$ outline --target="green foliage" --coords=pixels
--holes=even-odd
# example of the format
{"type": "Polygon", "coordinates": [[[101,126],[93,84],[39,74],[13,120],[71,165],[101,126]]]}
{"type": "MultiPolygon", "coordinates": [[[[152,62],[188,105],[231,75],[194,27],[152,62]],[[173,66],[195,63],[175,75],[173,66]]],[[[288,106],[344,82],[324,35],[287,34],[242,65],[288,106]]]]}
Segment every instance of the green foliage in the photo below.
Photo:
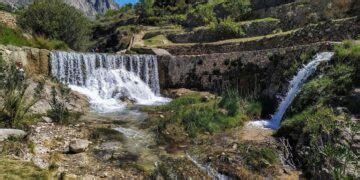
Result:
{"type": "Polygon", "coordinates": [[[12,9],[10,5],[0,2],[0,11],[12,12],[12,9]]]}
{"type": "Polygon", "coordinates": [[[52,87],[51,94],[51,99],[49,103],[51,107],[51,108],[47,113],[48,116],[54,121],[58,123],[68,123],[70,119],[71,115],[69,110],[68,110],[67,106],[70,100],[69,97],[70,89],[64,85],[62,84],[60,84],[59,90],[60,94],[58,96],[58,93],[55,87],[52,87]]]}
{"type": "Polygon", "coordinates": [[[84,47],[88,40],[89,28],[89,22],[86,18],[80,11],[69,5],[68,5],[61,0],[36,0],[34,3],[24,10],[24,12],[19,16],[18,21],[23,28],[31,30],[34,34],[46,37],[50,39],[58,39],[65,42],[72,48],[76,49],[80,49],[84,47]]]}
{"type": "Polygon", "coordinates": [[[173,24],[181,24],[186,20],[186,16],[182,14],[174,14],[176,15],[171,15],[155,16],[151,16],[146,19],[147,23],[159,26],[163,26],[173,24]]]}
{"type": "Polygon", "coordinates": [[[204,24],[205,25],[207,25],[213,22],[216,22],[216,17],[214,12],[213,9],[214,8],[212,4],[208,3],[206,4],[202,4],[197,6],[193,9],[190,12],[187,16],[188,19],[194,19],[204,24]]]}
{"type": "Polygon", "coordinates": [[[312,177],[322,174],[325,168],[335,179],[353,178],[349,171],[345,171],[357,166],[358,158],[352,149],[342,143],[344,140],[343,136],[339,136],[341,131],[345,131],[349,133],[359,132],[359,127],[358,123],[351,121],[347,115],[342,114],[338,115],[334,113],[333,107],[347,107],[351,112],[356,113],[358,108],[358,100],[349,98],[351,90],[359,85],[360,59],[360,46],[358,42],[352,41],[347,41],[342,44],[337,46],[336,45],[333,63],[322,68],[321,76],[316,76],[311,80],[305,84],[300,93],[291,106],[291,111],[287,114],[288,118],[283,122],[280,128],[276,133],[277,136],[283,136],[289,139],[292,146],[302,151],[295,151],[297,159],[302,167],[305,174],[312,177]]]}
{"type": "Polygon", "coordinates": [[[20,46],[29,46],[43,49],[54,50],[65,50],[69,49],[66,43],[65,43],[61,41],[48,39],[42,36],[38,36],[33,39],[29,39],[29,40],[24,37],[20,29],[12,29],[0,23],[0,44],[20,46]]]}
{"type": "Polygon", "coordinates": [[[245,15],[251,11],[251,5],[250,0],[226,0],[225,4],[225,8],[229,10],[230,14],[231,17],[238,20],[242,18],[245,15]]]}
{"type": "Polygon", "coordinates": [[[355,85],[359,86],[360,84],[360,42],[358,41],[345,41],[344,43],[335,47],[335,52],[336,58],[354,68],[355,68],[355,73],[353,78],[355,85]]]}
{"type": "MultiPolygon", "coordinates": [[[[244,106],[240,107],[240,99],[234,91],[230,91],[224,95],[220,103],[217,99],[205,100],[201,95],[197,94],[189,95],[175,99],[171,102],[169,104],[154,108],[153,110],[149,109],[142,109],[149,112],[154,111],[164,111],[171,114],[166,119],[165,124],[170,123],[178,123],[184,126],[186,132],[192,137],[196,137],[200,133],[214,133],[228,128],[232,128],[240,125],[248,119],[244,113],[247,103],[241,103],[244,106]]],[[[160,128],[165,126],[162,124],[160,128]]]]}
{"type": "Polygon", "coordinates": [[[221,101],[219,103],[219,107],[224,108],[229,112],[227,113],[231,116],[235,116],[239,111],[240,107],[240,100],[239,95],[237,90],[231,90],[233,89],[229,90],[224,93],[223,93],[221,101]]]}
{"type": "Polygon", "coordinates": [[[258,147],[254,147],[249,149],[248,148],[248,152],[244,152],[245,156],[246,164],[251,167],[258,171],[260,171],[266,168],[276,164],[279,162],[277,153],[274,149],[265,147],[257,148],[258,147]]]}
{"type": "Polygon", "coordinates": [[[41,36],[37,36],[39,37],[35,37],[31,42],[33,47],[36,47],[41,49],[56,50],[68,50],[69,48],[67,44],[62,41],[56,40],[51,40],[41,36]]]}
{"type": "Polygon", "coordinates": [[[210,26],[211,29],[217,33],[220,34],[225,37],[241,37],[245,35],[245,34],[240,24],[236,23],[232,18],[228,17],[228,18],[221,20],[217,23],[212,23],[210,26]]]}
{"type": "Polygon", "coordinates": [[[303,111],[306,107],[321,103],[324,104],[335,104],[339,102],[335,99],[339,96],[347,95],[351,92],[352,88],[360,84],[359,80],[360,76],[360,56],[358,56],[357,52],[360,45],[353,44],[352,42],[345,42],[344,44],[336,47],[336,53],[334,59],[334,63],[329,66],[327,66],[322,75],[314,78],[304,85],[301,92],[295,100],[290,110],[290,114],[294,114],[303,111]]]}
{"type": "Polygon", "coordinates": [[[333,176],[337,177],[341,179],[348,176],[344,170],[350,165],[355,165],[358,161],[356,156],[352,150],[338,142],[339,142],[339,129],[358,126],[345,117],[340,116],[336,116],[331,108],[320,105],[315,106],[317,107],[310,107],[298,114],[290,118],[283,122],[280,129],[276,133],[277,136],[284,136],[289,138],[295,145],[299,143],[302,145],[305,152],[298,154],[298,157],[304,169],[305,173],[312,176],[315,174],[319,174],[323,167],[333,171],[333,176]]]}
{"type": "Polygon", "coordinates": [[[154,9],[153,11],[154,2],[156,1],[152,0],[140,0],[141,10],[140,14],[144,17],[148,17],[153,15],[154,13],[154,9]]]}
{"type": "Polygon", "coordinates": [[[351,41],[344,41],[343,44],[339,45],[338,44],[335,48],[335,52],[337,56],[343,59],[346,58],[356,59],[360,59],[360,44],[359,42],[351,41]]]}
{"type": "Polygon", "coordinates": [[[7,44],[18,46],[29,46],[30,44],[28,40],[23,36],[21,31],[19,30],[12,29],[8,27],[7,27],[1,23],[0,24],[0,44],[9,45],[7,44]]]}
{"type": "Polygon", "coordinates": [[[262,106],[261,102],[255,101],[250,101],[246,107],[245,112],[247,113],[245,114],[251,118],[249,119],[259,119],[261,118],[262,110],[262,106]]]}
{"type": "Polygon", "coordinates": [[[127,4],[123,6],[120,9],[116,10],[110,9],[107,11],[106,12],[104,15],[106,17],[111,17],[119,14],[131,12],[129,11],[133,10],[133,5],[131,4],[127,4]]]}
{"type": "Polygon", "coordinates": [[[1,87],[2,90],[0,95],[2,96],[3,102],[2,106],[0,110],[0,115],[5,122],[5,125],[9,127],[14,127],[14,126],[18,127],[26,124],[27,120],[34,118],[30,113],[30,109],[42,98],[42,93],[44,86],[44,82],[42,81],[38,83],[36,87],[33,91],[32,97],[30,99],[26,95],[27,90],[30,90],[28,80],[25,75],[23,71],[19,70],[12,62],[7,68],[3,68],[4,71],[0,73],[2,73],[4,77],[1,87]]]}

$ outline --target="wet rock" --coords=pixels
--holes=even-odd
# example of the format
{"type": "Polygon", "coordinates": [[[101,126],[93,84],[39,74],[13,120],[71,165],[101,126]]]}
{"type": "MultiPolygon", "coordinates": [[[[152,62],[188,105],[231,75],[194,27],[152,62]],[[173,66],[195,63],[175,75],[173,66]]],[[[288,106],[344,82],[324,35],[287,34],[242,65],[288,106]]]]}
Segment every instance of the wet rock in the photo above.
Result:
{"type": "Polygon", "coordinates": [[[3,141],[11,137],[20,138],[26,136],[26,132],[21,130],[15,129],[0,129],[0,141],[3,141]]]}
{"type": "Polygon", "coordinates": [[[88,147],[91,143],[90,141],[81,139],[76,139],[78,140],[74,140],[70,142],[69,147],[69,152],[72,153],[80,153],[86,151],[88,147]]]}

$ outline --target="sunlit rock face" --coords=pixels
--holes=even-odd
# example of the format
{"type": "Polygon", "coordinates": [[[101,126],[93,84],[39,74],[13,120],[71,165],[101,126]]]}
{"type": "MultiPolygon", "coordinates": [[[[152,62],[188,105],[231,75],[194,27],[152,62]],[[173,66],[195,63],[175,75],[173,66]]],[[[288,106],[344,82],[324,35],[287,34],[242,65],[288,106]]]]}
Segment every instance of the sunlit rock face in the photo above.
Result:
{"type": "MultiPolygon", "coordinates": [[[[95,18],[96,15],[105,13],[107,10],[112,9],[117,9],[120,7],[112,0],[64,0],[64,2],[78,9],[84,13],[87,17],[91,18],[95,18]]],[[[26,6],[32,3],[34,1],[32,0],[0,0],[0,2],[9,4],[10,5],[14,8],[16,8],[26,6]]]]}

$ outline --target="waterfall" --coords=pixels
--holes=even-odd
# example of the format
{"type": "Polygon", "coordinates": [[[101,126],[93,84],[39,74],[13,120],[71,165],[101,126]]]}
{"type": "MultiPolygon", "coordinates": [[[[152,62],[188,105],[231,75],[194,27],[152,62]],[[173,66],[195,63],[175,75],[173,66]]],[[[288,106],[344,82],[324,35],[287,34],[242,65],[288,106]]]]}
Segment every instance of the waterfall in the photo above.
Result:
{"type": "Polygon", "coordinates": [[[275,129],[279,128],[282,119],[287,109],[300,91],[302,86],[307,80],[316,70],[318,65],[322,62],[326,62],[330,61],[334,53],[330,52],[321,52],[323,53],[318,53],[308,64],[304,66],[290,82],[289,89],[286,95],[282,100],[275,114],[273,115],[271,120],[267,121],[255,121],[250,123],[250,124],[259,126],[263,126],[269,128],[275,129]]]}
{"type": "Polygon", "coordinates": [[[51,53],[51,74],[61,82],[68,84],[72,90],[77,91],[89,97],[91,103],[96,110],[103,112],[110,112],[120,110],[124,108],[124,104],[119,101],[124,100],[132,101],[138,104],[147,105],[161,103],[169,100],[160,96],[160,89],[158,75],[158,68],[156,56],[150,55],[117,55],[90,53],[62,52],[56,51],[51,53]]]}

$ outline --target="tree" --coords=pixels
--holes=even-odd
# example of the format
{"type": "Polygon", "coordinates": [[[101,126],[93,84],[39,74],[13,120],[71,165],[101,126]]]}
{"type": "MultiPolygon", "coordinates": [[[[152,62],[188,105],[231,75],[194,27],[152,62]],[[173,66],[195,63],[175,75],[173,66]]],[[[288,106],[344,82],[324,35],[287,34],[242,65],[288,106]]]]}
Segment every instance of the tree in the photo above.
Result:
{"type": "Polygon", "coordinates": [[[140,0],[140,2],[142,9],[142,16],[148,17],[149,16],[153,15],[154,11],[153,13],[153,8],[155,0],[140,0]]]}
{"type": "Polygon", "coordinates": [[[226,4],[226,8],[230,11],[231,17],[237,20],[241,19],[245,14],[251,11],[251,5],[250,0],[227,0],[226,4]]]}
{"type": "Polygon", "coordinates": [[[44,36],[51,39],[56,39],[61,40],[67,43],[71,48],[76,49],[82,49],[88,40],[90,31],[88,19],[78,10],[71,6],[66,4],[61,0],[35,0],[35,2],[31,5],[20,15],[18,20],[20,25],[24,28],[32,31],[35,35],[39,35],[44,36]]]}

